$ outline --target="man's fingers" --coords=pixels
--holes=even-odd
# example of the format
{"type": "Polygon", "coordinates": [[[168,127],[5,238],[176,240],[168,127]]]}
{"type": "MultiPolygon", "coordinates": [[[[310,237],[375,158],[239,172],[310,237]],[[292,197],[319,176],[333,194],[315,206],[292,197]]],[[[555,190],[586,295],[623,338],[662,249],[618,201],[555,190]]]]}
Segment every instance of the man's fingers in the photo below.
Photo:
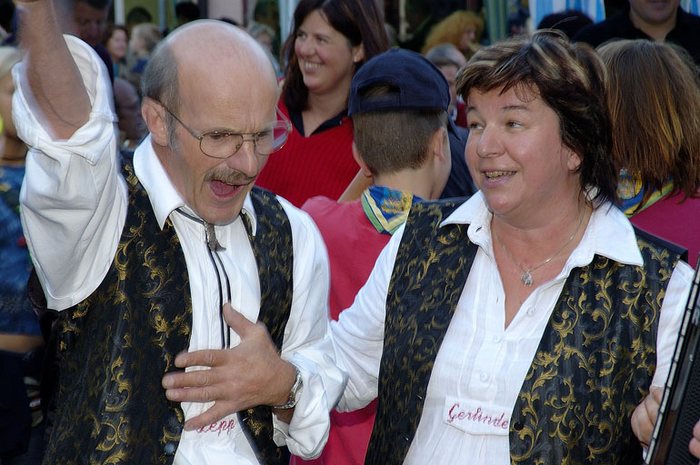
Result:
{"type": "Polygon", "coordinates": [[[193,388],[200,387],[205,387],[216,383],[211,370],[196,370],[189,372],[177,372],[167,373],[162,380],[162,386],[166,389],[193,388]]]}
{"type": "Polygon", "coordinates": [[[696,458],[700,459],[700,421],[698,421],[695,426],[693,430],[693,438],[691,438],[689,446],[690,451],[696,458]]]}
{"type": "Polygon", "coordinates": [[[655,404],[650,395],[648,396],[635,409],[632,414],[631,423],[632,429],[635,435],[644,446],[648,446],[651,436],[656,415],[656,411],[652,414],[652,410],[657,410],[650,404],[655,404]]]}
{"type": "Polygon", "coordinates": [[[166,389],[165,393],[167,398],[172,401],[181,402],[197,402],[202,403],[209,402],[219,397],[215,394],[216,390],[208,386],[207,387],[197,388],[176,388],[166,389]]]}
{"type": "Polygon", "coordinates": [[[247,335],[249,335],[252,329],[255,328],[256,324],[250,321],[242,314],[236,310],[228,303],[225,303],[223,309],[224,319],[231,329],[239,335],[241,339],[245,339],[247,335]]]}
{"type": "Polygon", "coordinates": [[[658,416],[659,408],[659,404],[655,402],[647,402],[645,407],[647,414],[649,424],[653,427],[655,423],[658,416]]]}
{"type": "Polygon", "coordinates": [[[198,350],[200,351],[182,352],[175,357],[175,366],[179,368],[186,368],[195,366],[210,367],[216,366],[222,364],[222,355],[220,350],[198,350]]]}

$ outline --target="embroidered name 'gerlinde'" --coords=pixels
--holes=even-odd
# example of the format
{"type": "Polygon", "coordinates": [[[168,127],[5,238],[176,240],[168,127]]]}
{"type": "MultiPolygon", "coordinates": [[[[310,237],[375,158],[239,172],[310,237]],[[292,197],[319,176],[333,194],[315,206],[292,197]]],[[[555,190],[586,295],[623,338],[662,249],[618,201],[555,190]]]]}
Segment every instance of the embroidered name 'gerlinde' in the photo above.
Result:
{"type": "Polygon", "coordinates": [[[501,409],[495,407],[464,399],[459,399],[449,396],[445,399],[443,421],[449,425],[471,434],[508,435],[510,420],[510,415],[501,409]]]}

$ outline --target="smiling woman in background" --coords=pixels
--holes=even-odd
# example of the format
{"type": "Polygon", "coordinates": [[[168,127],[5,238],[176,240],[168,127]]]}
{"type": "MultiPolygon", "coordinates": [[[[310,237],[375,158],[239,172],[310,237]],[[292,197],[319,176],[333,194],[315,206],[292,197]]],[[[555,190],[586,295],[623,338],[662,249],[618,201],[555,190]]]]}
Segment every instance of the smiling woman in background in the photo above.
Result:
{"type": "Polygon", "coordinates": [[[360,168],[352,157],[352,122],[347,116],[347,102],[352,76],[364,62],[388,48],[388,42],[382,14],[373,0],[302,0],[295,9],[293,30],[284,47],[284,55],[288,61],[279,108],[292,120],[293,130],[285,146],[271,157],[255,184],[268,189],[299,206],[309,197],[321,195],[337,200],[360,168]]]}

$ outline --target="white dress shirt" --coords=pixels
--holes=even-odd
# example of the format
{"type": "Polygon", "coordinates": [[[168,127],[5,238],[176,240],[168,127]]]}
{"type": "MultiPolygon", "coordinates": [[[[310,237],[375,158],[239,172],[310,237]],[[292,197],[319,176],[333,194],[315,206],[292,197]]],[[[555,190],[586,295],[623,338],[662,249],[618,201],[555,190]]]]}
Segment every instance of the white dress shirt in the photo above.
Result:
{"type": "MultiPolygon", "coordinates": [[[[487,209],[481,193],[477,193],[445,219],[443,224],[469,224],[468,237],[478,248],[472,268],[432,370],[421,419],[404,463],[433,465],[463,463],[474,465],[510,465],[508,426],[512,410],[547,323],[571,270],[589,264],[598,253],[619,262],[636,265],[643,264],[631,224],[619,210],[605,205],[593,212],[583,237],[556,278],[535,288],[509,325],[505,326],[505,294],[493,253],[490,229],[491,214],[487,209]],[[458,401],[465,412],[479,412],[500,419],[487,427],[456,422],[449,424],[445,419],[450,406],[458,401]]],[[[383,344],[386,295],[396,255],[403,232],[403,226],[393,237],[378,259],[375,269],[349,309],[342,312],[338,321],[331,324],[338,363],[349,373],[349,380],[339,408],[347,411],[361,407],[377,396],[377,381],[383,344]]],[[[684,262],[679,262],[670,279],[661,310],[657,343],[657,368],[653,380],[654,386],[663,386],[667,378],[680,325],[691,285],[693,270],[684,262]]]]}
{"type": "MultiPolygon", "coordinates": [[[[106,71],[92,48],[69,36],[67,41],[81,72],[92,103],[90,120],[68,140],[54,140],[41,125],[20,68],[15,70],[16,91],[13,112],[20,135],[29,145],[25,182],[21,193],[22,217],[29,245],[50,308],[64,310],[85,299],[99,286],[111,266],[127,215],[127,189],[119,168],[115,118],[111,106],[111,88],[106,71]]],[[[280,198],[291,225],[294,254],[292,307],[284,335],[281,357],[298,366],[304,384],[290,425],[273,419],[276,444],[287,444],[292,454],[309,457],[320,454],[328,434],[329,412],[342,392],[345,378],[333,361],[327,306],[329,275],[326,251],[319,233],[309,216],[280,198]]],[[[169,217],[181,243],[188,271],[192,301],[192,329],[189,350],[221,347],[218,286],[217,276],[206,250],[204,226],[173,211],[179,207],[194,215],[172,184],[147,138],[134,153],[134,171],[148,194],[160,227],[169,217]]],[[[257,265],[242,221],[239,217],[230,224],[216,227],[216,236],[226,251],[219,253],[231,286],[231,305],[252,321],[257,321],[260,305],[260,291],[257,265]]],[[[214,424],[196,431],[183,432],[174,464],[258,464],[253,451],[233,414],[214,424]]],[[[207,409],[208,404],[182,403],[185,418],[189,419],[207,409]]],[[[251,219],[255,231],[255,213],[251,199],[247,196],[243,208],[251,219]]],[[[239,343],[238,337],[231,333],[231,347],[239,343]]]]}

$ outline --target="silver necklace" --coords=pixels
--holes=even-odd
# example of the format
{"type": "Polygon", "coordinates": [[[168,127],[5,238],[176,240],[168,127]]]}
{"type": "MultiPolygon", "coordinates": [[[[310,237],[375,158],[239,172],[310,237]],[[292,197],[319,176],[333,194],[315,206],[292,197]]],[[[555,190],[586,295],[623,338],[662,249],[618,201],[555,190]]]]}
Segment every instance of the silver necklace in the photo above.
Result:
{"type": "Polygon", "coordinates": [[[516,260],[505,245],[495,233],[492,229],[493,234],[500,244],[503,250],[512,262],[517,265],[521,272],[520,279],[523,285],[530,287],[534,284],[533,273],[550,262],[560,254],[573,240],[577,234],[585,216],[583,211],[580,216],[578,225],[572,234],[562,246],[551,256],[542,262],[533,267],[527,268],[525,267],[516,260]]]}

